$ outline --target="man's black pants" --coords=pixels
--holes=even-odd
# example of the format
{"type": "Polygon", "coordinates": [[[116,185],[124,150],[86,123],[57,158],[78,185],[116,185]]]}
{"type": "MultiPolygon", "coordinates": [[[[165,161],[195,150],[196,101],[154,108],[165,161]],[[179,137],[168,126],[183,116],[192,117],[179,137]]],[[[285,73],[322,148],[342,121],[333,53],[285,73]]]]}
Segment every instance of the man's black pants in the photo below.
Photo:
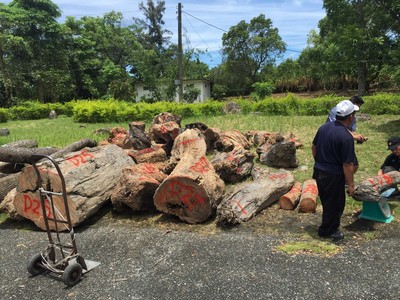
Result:
{"type": "Polygon", "coordinates": [[[319,196],[322,204],[323,209],[322,218],[322,222],[320,226],[318,231],[318,235],[322,237],[324,236],[328,236],[337,231],[340,225],[340,219],[343,213],[345,206],[345,201],[346,197],[345,192],[345,179],[344,175],[339,175],[322,171],[314,168],[314,178],[317,184],[319,196]]]}

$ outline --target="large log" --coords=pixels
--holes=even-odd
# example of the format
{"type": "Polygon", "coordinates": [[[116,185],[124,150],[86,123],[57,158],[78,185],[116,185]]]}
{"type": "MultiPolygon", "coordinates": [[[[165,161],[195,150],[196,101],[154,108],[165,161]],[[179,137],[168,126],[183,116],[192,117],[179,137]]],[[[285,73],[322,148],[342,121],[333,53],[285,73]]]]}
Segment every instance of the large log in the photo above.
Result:
{"type": "MultiPolygon", "coordinates": [[[[108,200],[114,187],[119,180],[123,168],[134,164],[133,160],[127,155],[123,149],[115,145],[106,145],[106,146],[91,148],[86,148],[80,151],[71,153],[64,158],[57,159],[58,164],[64,177],[68,203],[70,210],[70,214],[73,221],[73,225],[77,225],[98,211],[103,204],[108,200]]],[[[18,178],[17,193],[14,199],[14,205],[18,213],[22,216],[31,220],[40,228],[45,229],[44,221],[40,207],[39,197],[37,190],[37,180],[35,171],[32,166],[26,166],[18,178]]],[[[49,182],[54,192],[62,192],[61,180],[54,168],[48,161],[37,165],[43,180],[42,187],[46,188],[49,182]]],[[[56,206],[56,211],[61,212],[62,217],[66,218],[63,202],[60,196],[54,196],[54,202],[56,206]]],[[[50,223],[51,229],[55,228],[53,223],[50,223]]]]}
{"type": "Polygon", "coordinates": [[[217,149],[221,151],[228,152],[233,150],[234,148],[241,147],[245,149],[249,149],[250,148],[250,144],[245,135],[240,132],[241,131],[235,130],[227,130],[229,131],[224,131],[220,133],[219,139],[215,144],[217,149]]]}
{"type": "Polygon", "coordinates": [[[299,202],[301,194],[302,189],[302,185],[301,182],[295,182],[295,183],[289,192],[279,198],[279,205],[281,209],[288,210],[292,210],[296,207],[299,202]]]}
{"type": "Polygon", "coordinates": [[[121,178],[111,194],[111,201],[115,210],[125,210],[126,206],[130,208],[134,211],[149,211],[155,209],[153,198],[156,190],[160,184],[167,176],[158,170],[157,166],[147,163],[143,163],[135,165],[123,169],[121,178]]]}
{"type": "MultiPolygon", "coordinates": [[[[108,143],[117,145],[123,149],[131,149],[133,145],[127,130],[121,127],[115,127],[110,130],[108,139],[107,140],[108,143]]],[[[102,142],[103,145],[107,143],[102,142]]]]}
{"type": "Polygon", "coordinates": [[[186,130],[175,139],[171,155],[180,159],[173,171],[159,186],[154,196],[154,202],[157,209],[163,212],[175,215],[186,222],[193,223],[197,223],[205,221],[213,215],[217,206],[221,199],[224,192],[225,186],[224,182],[219,178],[211,164],[206,157],[206,144],[204,139],[199,130],[195,129],[186,130]]]}
{"type": "Polygon", "coordinates": [[[382,198],[380,195],[383,191],[400,183],[400,172],[396,171],[392,171],[381,175],[377,175],[369,178],[359,184],[356,188],[352,197],[356,200],[361,201],[368,201],[373,202],[381,200],[382,198]]]}
{"type": "Polygon", "coordinates": [[[95,140],[91,139],[82,139],[80,140],[70,144],[63,148],[51,154],[52,159],[60,158],[72,152],[75,152],[80,150],[86,147],[95,147],[97,146],[97,142],[95,140]]]}
{"type": "Polygon", "coordinates": [[[315,179],[308,179],[310,180],[306,180],[303,184],[302,191],[300,198],[300,201],[298,207],[298,211],[302,213],[314,213],[316,212],[317,204],[318,190],[317,185],[315,179]]]}
{"type": "Polygon", "coordinates": [[[248,184],[243,187],[239,187],[230,194],[224,197],[217,209],[217,222],[226,225],[233,225],[248,221],[250,219],[256,214],[270,205],[279,200],[279,198],[290,190],[294,183],[294,178],[291,172],[283,171],[279,171],[254,181],[248,184]]]}
{"type": "Polygon", "coordinates": [[[18,214],[13,203],[14,202],[14,198],[17,192],[16,193],[16,188],[15,188],[10,191],[7,194],[4,198],[4,199],[0,204],[0,212],[7,213],[9,218],[19,220],[23,220],[24,218],[18,214]]]}
{"type": "Polygon", "coordinates": [[[260,161],[263,165],[264,163],[268,166],[278,168],[295,168],[299,165],[296,156],[296,148],[294,142],[280,142],[272,146],[269,151],[260,155],[260,161]]]}

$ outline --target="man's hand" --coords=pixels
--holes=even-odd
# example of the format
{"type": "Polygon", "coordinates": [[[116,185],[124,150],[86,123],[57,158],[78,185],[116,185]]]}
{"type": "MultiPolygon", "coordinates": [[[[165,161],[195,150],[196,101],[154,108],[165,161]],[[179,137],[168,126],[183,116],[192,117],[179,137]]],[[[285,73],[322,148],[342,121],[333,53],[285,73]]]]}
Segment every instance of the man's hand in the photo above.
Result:
{"type": "Polygon", "coordinates": [[[351,196],[353,195],[355,190],[355,186],[353,185],[348,185],[347,188],[347,194],[351,196]]]}
{"type": "Polygon", "coordinates": [[[353,139],[358,143],[362,143],[368,140],[369,139],[360,134],[354,133],[352,133],[353,139]]]}

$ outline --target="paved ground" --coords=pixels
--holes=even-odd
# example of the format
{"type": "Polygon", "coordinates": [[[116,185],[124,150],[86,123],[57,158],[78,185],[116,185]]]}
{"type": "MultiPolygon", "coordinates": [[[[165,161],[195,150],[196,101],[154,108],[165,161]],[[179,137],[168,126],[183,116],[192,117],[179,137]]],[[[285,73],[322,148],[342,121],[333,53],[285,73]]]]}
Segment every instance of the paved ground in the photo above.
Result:
{"type": "Polygon", "coordinates": [[[398,257],[400,243],[399,224],[397,218],[389,225],[355,218],[352,212],[347,212],[343,218],[343,226],[347,237],[346,242],[338,245],[336,254],[326,255],[304,252],[290,255],[278,250],[276,246],[293,244],[300,241],[311,244],[322,241],[314,235],[320,219],[320,211],[311,215],[306,215],[283,211],[272,207],[249,222],[230,229],[217,227],[212,220],[208,224],[190,225],[160,215],[128,216],[114,215],[106,208],[100,215],[78,227],[76,237],[79,250],[85,259],[99,261],[101,265],[84,275],[79,283],[69,289],[57,277],[47,274],[31,277],[25,269],[31,256],[45,249],[47,242],[47,234],[36,229],[27,222],[6,221],[0,225],[1,246],[0,251],[0,299],[216,299],[400,299],[400,265],[398,257]]]}

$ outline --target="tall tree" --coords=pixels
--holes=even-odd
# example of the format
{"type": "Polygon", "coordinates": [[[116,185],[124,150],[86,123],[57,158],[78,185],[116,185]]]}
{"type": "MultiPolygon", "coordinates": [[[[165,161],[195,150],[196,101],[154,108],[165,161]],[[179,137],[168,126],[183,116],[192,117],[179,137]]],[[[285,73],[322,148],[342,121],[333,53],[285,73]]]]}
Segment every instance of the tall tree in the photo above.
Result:
{"type": "MultiPolygon", "coordinates": [[[[320,21],[319,25],[320,29],[320,33],[326,48],[330,48],[335,51],[335,55],[333,52],[329,63],[338,65],[338,68],[342,68],[342,75],[352,76],[354,74],[358,79],[358,94],[363,95],[368,91],[369,82],[378,76],[383,67],[384,63],[387,59],[392,45],[388,30],[392,24],[388,19],[386,9],[380,6],[377,0],[324,0],[323,6],[327,13],[326,17],[320,21]]],[[[395,2],[389,1],[394,5],[390,9],[396,9],[395,2]]]]}
{"type": "Polygon", "coordinates": [[[266,65],[273,65],[277,58],[281,57],[287,47],[279,35],[278,29],[273,27],[271,19],[267,19],[262,13],[259,16],[252,19],[247,23],[243,20],[239,22],[236,26],[231,27],[229,31],[222,36],[222,51],[229,70],[237,74],[241,78],[243,83],[241,84],[243,91],[257,81],[259,73],[266,65]]]}

